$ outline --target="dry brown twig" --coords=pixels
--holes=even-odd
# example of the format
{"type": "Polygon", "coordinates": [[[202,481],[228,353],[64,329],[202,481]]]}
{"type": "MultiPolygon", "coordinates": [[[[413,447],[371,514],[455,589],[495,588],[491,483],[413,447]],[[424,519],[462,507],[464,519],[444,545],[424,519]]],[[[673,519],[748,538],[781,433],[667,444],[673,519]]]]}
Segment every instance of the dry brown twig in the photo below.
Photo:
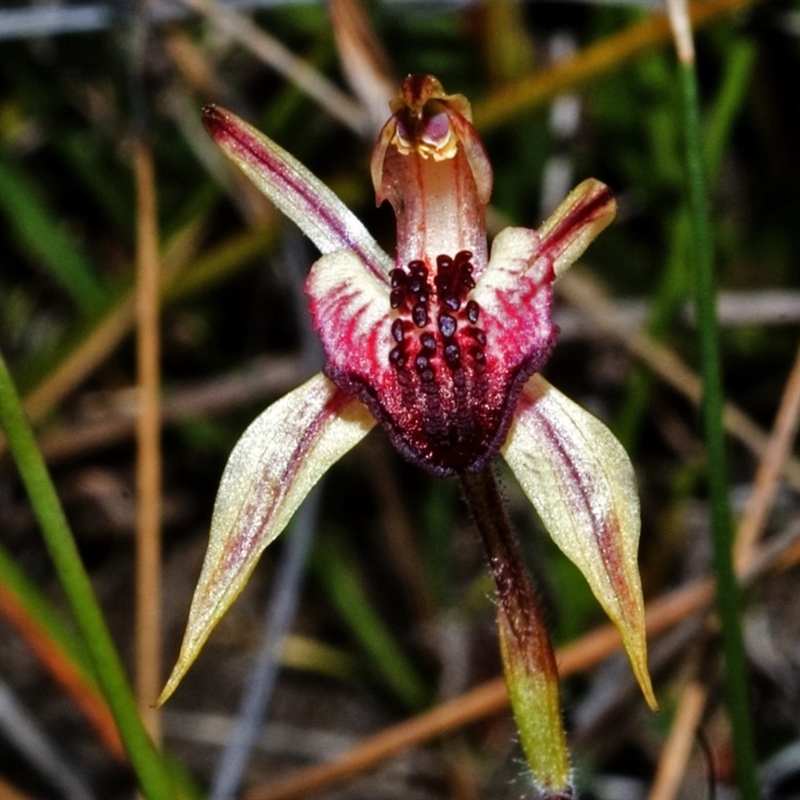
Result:
{"type": "Polygon", "coordinates": [[[333,117],[347,127],[361,134],[368,129],[368,121],[361,106],[305,61],[296,56],[279,41],[254,24],[248,17],[213,0],[183,0],[184,4],[208,18],[212,23],[225,32],[260,60],[267,64],[307,94],[333,117]]]}
{"type": "MultiPolygon", "coordinates": [[[[616,316],[613,302],[597,280],[586,271],[572,270],[559,280],[557,288],[561,296],[580,309],[594,324],[599,331],[616,339],[667,383],[697,405],[700,401],[702,390],[701,380],[678,356],[672,349],[654,340],[641,330],[631,329],[616,316]]],[[[728,432],[740,441],[758,458],[764,458],[769,440],[768,434],[757,425],[740,409],[729,401],[725,407],[725,425],[728,432]]],[[[793,487],[800,488],[800,461],[789,454],[782,466],[782,473],[793,487]]]]}
{"type": "Polygon", "coordinates": [[[362,4],[356,0],[330,0],[328,7],[340,61],[348,83],[365,110],[368,122],[367,136],[375,137],[386,121],[388,102],[396,93],[397,82],[393,76],[388,58],[379,39],[374,30],[362,4]]]}
{"type": "Polygon", "coordinates": [[[782,467],[789,458],[798,427],[800,416],[800,347],[799,347],[783,393],[771,436],[765,448],[756,472],[752,492],[747,504],[745,512],[739,524],[735,548],[736,563],[742,565],[752,562],[757,541],[764,528],[779,485],[782,467]]]}
{"type": "Polygon", "coordinates": [[[708,693],[706,688],[700,681],[692,680],[681,691],[680,701],[676,710],[674,721],[665,745],[651,789],[648,800],[671,800],[676,797],[685,772],[697,730],[700,724],[708,693]]]}
{"type": "Polygon", "coordinates": [[[160,710],[153,704],[160,690],[161,679],[161,484],[160,339],[159,322],[160,290],[160,266],[154,166],[150,148],[141,138],[134,143],[134,161],[137,201],[137,358],[139,413],[137,423],[137,450],[136,473],[137,496],[136,615],[136,692],[141,716],[150,734],[156,741],[160,740],[160,710]]]}
{"type": "MultiPolygon", "coordinates": [[[[304,377],[298,361],[294,356],[257,358],[245,368],[228,375],[176,389],[163,398],[161,409],[162,423],[174,423],[193,416],[222,413],[251,402],[277,396],[297,386],[304,377]]],[[[86,421],[79,420],[43,434],[38,444],[46,460],[53,463],[85,455],[89,452],[113,445],[130,438],[134,432],[139,412],[136,390],[124,389],[102,398],[107,410],[100,413],[93,412],[86,421]]]]}

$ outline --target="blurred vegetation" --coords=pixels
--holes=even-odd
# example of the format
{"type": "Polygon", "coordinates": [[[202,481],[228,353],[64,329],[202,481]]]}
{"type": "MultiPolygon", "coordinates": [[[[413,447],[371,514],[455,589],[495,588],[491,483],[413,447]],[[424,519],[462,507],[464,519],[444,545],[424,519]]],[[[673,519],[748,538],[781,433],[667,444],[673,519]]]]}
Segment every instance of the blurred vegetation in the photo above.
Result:
{"type": "MultiPolygon", "coordinates": [[[[147,24],[144,57],[136,55],[144,19],[133,4],[100,31],[35,33],[0,39],[0,349],[9,362],[121,656],[134,672],[134,388],[137,382],[134,301],[137,219],[132,147],[139,136],[151,150],[155,167],[162,278],[160,338],[163,392],[164,670],[176,652],[203,551],[214,493],[228,453],[248,422],[272,400],[316,370],[319,356],[309,340],[301,278],[316,255],[279,216],[235,181],[199,125],[199,108],[211,101],[233,108],[297,157],[336,191],[392,253],[392,215],[375,207],[367,164],[371,145],[225,32],[212,13],[147,24]]],[[[468,95],[495,170],[492,218],[534,227],[570,187],[590,175],[610,184],[619,200],[619,219],[590,249],[576,275],[598,283],[626,331],[644,331],[697,372],[699,360],[691,314],[691,240],[686,207],[683,128],[676,61],[668,35],[652,36],[638,48],[625,44],[656,15],[649,4],[573,2],[400,3],[370,2],[366,11],[397,78],[411,72],[435,73],[448,91],[468,95]],[[604,46],[604,59],[581,61],[604,46]]],[[[248,788],[333,756],[341,747],[499,674],[488,582],[479,545],[454,484],[418,474],[374,435],[326,477],[315,547],[266,725],[268,743],[252,757],[248,788]]],[[[795,2],[694,0],[709,11],[696,35],[705,151],[711,186],[726,396],[766,431],[772,426],[795,356],[800,309],[800,147],[800,9],[795,2]]],[[[556,311],[564,335],[547,369],[548,378],[615,428],[635,461],[643,503],[642,569],[647,598],[655,599],[711,570],[702,431],[696,407],[659,369],[592,316],[566,289],[556,311]]],[[[720,786],[733,779],[714,618],[691,616],[652,643],[655,683],[664,711],[653,717],[635,693],[626,663],[616,657],[564,682],[582,798],[646,798],[685,686],[696,679],[709,691],[702,719],[706,748],[692,749],[678,797],[706,797],[707,751],[720,786]]],[[[15,469],[4,452],[0,482],[0,678],[95,798],[129,797],[133,781],[109,742],[83,723],[85,708],[32,641],[51,641],[55,661],[90,673],[15,469]]],[[[789,566],[748,588],[745,630],[764,797],[800,797],[800,620],[796,570],[789,566]]],[[[165,746],[206,788],[241,693],[284,542],[278,542],[164,713],[165,746]]],[[[521,794],[510,719],[495,713],[374,772],[326,792],[325,797],[511,798],[521,794]]],[[[574,641],[604,618],[581,578],[548,540],[510,476],[503,476],[509,506],[560,645],[574,641]]],[[[349,93],[327,9],[321,3],[284,3],[249,13],[256,25],[349,93]]],[[[0,782],[31,797],[69,796],[65,782],[4,731],[0,723],[0,782]]],[[[791,536],[799,508],[797,464],[786,472],[763,533],[769,541],[791,536]]],[[[752,492],[759,458],[734,430],[729,440],[733,504],[738,518],[752,492]]],[[[15,5],[35,17],[44,4],[15,5]]]]}

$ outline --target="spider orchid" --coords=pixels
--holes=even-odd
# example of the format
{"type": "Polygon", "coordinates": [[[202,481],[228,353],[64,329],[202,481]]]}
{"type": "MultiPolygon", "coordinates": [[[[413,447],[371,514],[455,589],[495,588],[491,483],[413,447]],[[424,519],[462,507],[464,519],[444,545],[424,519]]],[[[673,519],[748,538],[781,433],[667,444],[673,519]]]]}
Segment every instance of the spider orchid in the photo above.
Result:
{"type": "MultiPolygon", "coordinates": [[[[492,186],[492,167],[471,122],[470,103],[461,95],[446,95],[438,81],[428,75],[406,78],[372,154],[371,169],[378,204],[388,199],[397,217],[397,251],[393,262],[340,200],[289,154],[231,113],[211,105],[203,111],[206,129],[229,158],[308,235],[323,255],[312,267],[306,286],[314,323],[326,353],[325,370],[269,407],[251,424],[234,448],[222,477],[212,519],[210,540],[179,659],[160,700],[171,694],[223,614],[243,588],[264,548],[284,529],[295,510],[322,474],[379,423],[401,455],[437,476],[482,474],[498,455],[503,457],[558,546],[579,568],[620,633],[635,674],[650,705],[655,704],[647,670],[643,602],[637,564],[639,510],[633,470],[625,451],[603,424],[550,386],[539,373],[553,349],[557,331],[551,320],[552,285],[615,216],[615,202],[606,185],[592,179],[580,184],[539,229],[509,228],[498,234],[488,250],[485,213],[492,186]]],[[[536,659],[528,672],[512,657],[506,668],[512,702],[529,672],[544,672],[548,686],[558,679],[536,659]]],[[[514,702],[518,724],[526,701],[514,702]]]]}

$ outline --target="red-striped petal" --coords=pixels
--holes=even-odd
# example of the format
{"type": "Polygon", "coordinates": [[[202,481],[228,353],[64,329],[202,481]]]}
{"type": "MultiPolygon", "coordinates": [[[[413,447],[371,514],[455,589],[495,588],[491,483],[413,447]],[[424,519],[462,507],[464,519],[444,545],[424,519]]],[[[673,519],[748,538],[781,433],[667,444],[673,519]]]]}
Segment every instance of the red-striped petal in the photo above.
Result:
{"type": "Polygon", "coordinates": [[[489,264],[477,284],[472,296],[480,308],[480,323],[487,336],[487,358],[489,374],[496,377],[497,384],[515,385],[516,391],[511,403],[515,405],[521,386],[528,377],[544,365],[555,345],[556,329],[551,320],[553,272],[552,261],[542,250],[541,239],[536,231],[523,228],[507,228],[494,238],[489,264]]]}
{"type": "Polygon", "coordinates": [[[556,277],[560,276],[580,257],[588,246],[613,220],[616,214],[616,202],[609,188],[599,180],[587,179],[577,186],[559,205],[555,211],[538,229],[541,242],[541,252],[551,259],[556,277]]]}
{"type": "Polygon", "coordinates": [[[309,237],[323,254],[342,249],[348,249],[357,254],[367,269],[378,279],[386,281],[392,263],[360,221],[331,190],[292,156],[263,134],[231,112],[212,104],[203,110],[203,121],[207,130],[223,151],[265,195],[309,237]]]}

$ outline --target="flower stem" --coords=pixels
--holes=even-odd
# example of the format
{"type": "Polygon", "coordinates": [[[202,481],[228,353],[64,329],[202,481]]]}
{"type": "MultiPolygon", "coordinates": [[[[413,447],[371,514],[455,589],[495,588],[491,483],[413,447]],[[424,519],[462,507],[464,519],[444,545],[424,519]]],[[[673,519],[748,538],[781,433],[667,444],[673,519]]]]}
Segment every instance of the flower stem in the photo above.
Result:
{"type": "MultiPolygon", "coordinates": [[[[703,383],[703,414],[708,463],[712,537],[714,549],[718,612],[721,620],[727,696],[736,761],[739,792],[743,800],[754,800],[760,796],[757,778],[757,766],[748,693],[747,668],[741,625],[741,601],[733,563],[732,519],[729,501],[723,418],[723,399],[713,263],[713,245],[710,224],[695,62],[690,27],[677,25],[679,73],[683,98],[689,202],[694,236],[694,259],[695,293],[703,383]]],[[[685,9],[681,3],[674,2],[669,5],[673,20],[684,23],[685,9]]]]}
{"type": "Polygon", "coordinates": [[[569,757],[562,723],[557,668],[543,613],[511,529],[497,482],[490,466],[479,472],[462,474],[461,482],[469,506],[481,536],[497,590],[497,622],[501,653],[509,695],[523,750],[534,781],[548,800],[564,800],[573,797],[570,775],[569,757]]]}
{"type": "Polygon", "coordinates": [[[145,796],[151,800],[164,800],[175,796],[172,784],[163,761],[143,728],[127,678],[95,598],[93,590],[62,508],[29,424],[24,415],[16,389],[4,359],[0,354],[0,422],[42,532],[68,602],[94,666],[96,676],[115,718],[120,734],[145,796]]]}

